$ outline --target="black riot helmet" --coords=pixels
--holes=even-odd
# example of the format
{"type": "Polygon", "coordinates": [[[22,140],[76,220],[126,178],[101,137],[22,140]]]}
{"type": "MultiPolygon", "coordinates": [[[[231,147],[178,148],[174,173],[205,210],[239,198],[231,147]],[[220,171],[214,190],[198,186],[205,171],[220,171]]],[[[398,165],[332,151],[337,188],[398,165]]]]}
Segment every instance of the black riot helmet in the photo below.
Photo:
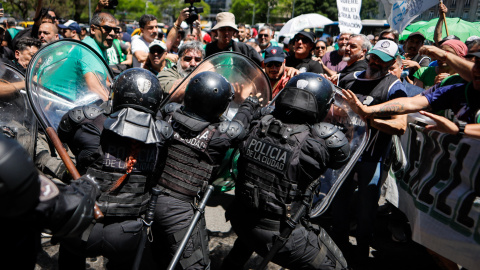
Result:
{"type": "Polygon", "coordinates": [[[221,75],[210,71],[206,71],[198,74],[193,77],[188,84],[185,91],[184,104],[184,111],[188,114],[210,122],[215,122],[219,120],[219,118],[226,109],[233,98],[234,92],[232,85],[221,75]]]}
{"type": "Polygon", "coordinates": [[[321,122],[325,117],[330,108],[331,105],[334,101],[334,93],[333,84],[325,78],[315,73],[305,72],[307,73],[302,73],[290,79],[281,92],[275,102],[275,109],[273,113],[277,118],[286,122],[295,123],[306,122],[310,124],[321,122]]]}
{"type": "Polygon", "coordinates": [[[124,108],[132,108],[149,113],[155,114],[159,108],[162,98],[163,91],[162,90],[158,80],[150,71],[139,68],[131,68],[118,75],[113,85],[113,90],[112,111],[114,112],[124,108]]]}

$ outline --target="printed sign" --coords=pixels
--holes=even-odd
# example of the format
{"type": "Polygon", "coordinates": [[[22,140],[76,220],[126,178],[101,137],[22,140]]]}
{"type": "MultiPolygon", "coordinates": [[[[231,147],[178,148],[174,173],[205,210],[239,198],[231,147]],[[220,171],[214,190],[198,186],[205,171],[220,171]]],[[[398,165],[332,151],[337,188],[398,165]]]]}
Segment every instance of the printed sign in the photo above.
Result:
{"type": "Polygon", "coordinates": [[[390,27],[396,30],[400,33],[418,16],[426,10],[439,3],[439,0],[382,0],[390,27]]]}
{"type": "Polygon", "coordinates": [[[338,25],[341,33],[350,33],[359,34],[362,28],[362,24],[360,16],[360,13],[362,1],[360,0],[337,0],[338,18],[338,25]]]}

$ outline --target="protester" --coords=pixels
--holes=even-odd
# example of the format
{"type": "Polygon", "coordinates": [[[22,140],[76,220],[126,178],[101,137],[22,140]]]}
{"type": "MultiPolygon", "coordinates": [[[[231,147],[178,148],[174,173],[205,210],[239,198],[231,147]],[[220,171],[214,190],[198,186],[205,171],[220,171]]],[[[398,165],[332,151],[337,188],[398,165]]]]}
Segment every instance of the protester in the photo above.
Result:
{"type": "Polygon", "coordinates": [[[326,53],[326,47],[327,47],[325,42],[321,40],[319,40],[318,42],[317,40],[314,51],[314,55],[313,59],[321,63],[323,63],[322,60],[323,57],[326,53]]]}
{"type": "Polygon", "coordinates": [[[158,40],[155,40],[149,44],[149,52],[148,57],[144,64],[143,68],[148,70],[154,74],[157,77],[158,73],[166,68],[166,60],[165,58],[167,54],[166,49],[166,45],[162,42],[158,40]]]}
{"type": "Polygon", "coordinates": [[[434,112],[446,109],[453,109],[458,122],[454,123],[442,117],[433,117],[438,125],[429,125],[428,130],[437,130],[451,134],[461,134],[474,137],[480,137],[480,126],[478,124],[476,115],[479,109],[478,98],[480,90],[480,81],[476,78],[480,77],[480,52],[471,53],[475,60],[474,64],[455,55],[448,53],[434,46],[424,46],[419,52],[434,58],[441,59],[449,65],[451,65],[470,83],[457,84],[440,87],[436,91],[406,98],[401,98],[376,105],[377,106],[366,107],[348,91],[344,91],[348,98],[349,103],[356,113],[363,116],[383,117],[392,115],[412,113],[422,111],[423,114],[429,117],[434,115],[424,111],[430,111],[434,112]]]}
{"type": "Polygon", "coordinates": [[[292,77],[299,74],[299,72],[297,69],[291,68],[285,66],[285,60],[286,56],[281,47],[270,46],[265,51],[265,61],[264,59],[265,72],[269,78],[272,89],[272,98],[274,97],[283,89],[290,79],[292,77]]]}
{"type": "Polygon", "coordinates": [[[425,40],[425,36],[419,32],[414,32],[409,35],[403,47],[405,52],[403,56],[406,58],[403,61],[404,68],[406,68],[409,74],[407,78],[408,82],[413,84],[414,80],[414,74],[419,68],[424,67],[428,67],[431,61],[429,57],[419,54],[419,49],[422,47],[425,40]]]}
{"type": "Polygon", "coordinates": [[[3,43],[0,43],[0,45],[9,47],[13,47],[12,40],[13,42],[13,38],[17,35],[20,30],[16,28],[16,22],[15,18],[11,17],[10,17],[4,22],[6,22],[5,27],[6,30],[4,38],[3,43]]]}
{"type": "Polygon", "coordinates": [[[59,138],[71,148],[76,158],[77,167],[81,175],[85,173],[94,179],[102,191],[97,203],[105,217],[94,224],[89,233],[82,238],[66,239],[60,243],[59,269],[85,269],[86,256],[104,256],[108,258],[107,269],[132,269],[142,233],[142,216],[145,212],[150,196],[150,189],[153,185],[154,170],[158,169],[157,155],[165,142],[173,133],[169,124],[156,118],[156,114],[162,99],[162,92],[156,77],[144,69],[132,68],[120,74],[113,84],[112,113],[108,114],[101,108],[93,104],[74,108],[64,115],[58,129],[59,138]]]}
{"type": "MultiPolygon", "coordinates": [[[[14,53],[9,47],[1,46],[0,47],[0,59],[6,59],[10,60],[14,59],[14,53]]],[[[4,28],[0,26],[0,45],[3,40],[5,31],[5,29],[4,28]]]]}
{"type": "Polygon", "coordinates": [[[408,81],[404,79],[405,78],[401,76],[405,74],[403,71],[404,67],[403,68],[402,58],[399,54],[398,56],[397,54],[395,63],[390,67],[389,72],[397,77],[404,85],[406,90],[407,96],[411,97],[416,95],[422,93],[425,89],[422,88],[412,84],[408,83],[408,81]]]}
{"type": "Polygon", "coordinates": [[[286,59],[286,66],[291,67],[298,69],[300,73],[307,72],[311,72],[319,74],[323,73],[324,71],[320,63],[312,59],[312,52],[314,48],[315,44],[315,35],[311,32],[301,31],[295,35],[293,39],[295,43],[294,48],[294,54],[289,55],[286,59]]]}
{"type": "MultiPolygon", "coordinates": [[[[181,81],[192,72],[195,68],[203,59],[205,55],[203,48],[203,43],[195,41],[190,41],[192,42],[187,42],[182,45],[179,50],[179,58],[177,64],[171,68],[161,71],[157,76],[161,86],[165,94],[169,93],[178,86],[181,81]]],[[[185,89],[179,89],[170,96],[170,101],[175,102],[182,103],[185,92],[185,89]]]]}
{"type": "MultiPolygon", "coordinates": [[[[152,232],[156,237],[152,244],[154,258],[158,263],[160,269],[165,269],[186,233],[196,211],[194,205],[200,196],[204,194],[208,185],[213,179],[228,149],[233,146],[242,139],[254,112],[259,106],[259,100],[255,97],[248,97],[242,104],[232,121],[224,121],[220,123],[220,118],[234,97],[234,91],[232,86],[222,75],[209,71],[205,71],[194,76],[186,86],[184,105],[174,104],[167,104],[165,111],[167,121],[172,123],[174,131],[171,142],[168,146],[167,153],[163,156],[165,160],[163,171],[157,179],[157,188],[161,189],[156,208],[152,228],[152,232]]],[[[202,215],[187,243],[186,247],[179,259],[178,269],[209,269],[210,263],[208,248],[208,239],[204,215],[202,215]]]]}
{"type": "Polygon", "coordinates": [[[216,17],[217,23],[212,29],[218,31],[218,40],[212,42],[206,45],[205,50],[207,57],[213,54],[224,51],[231,51],[238,52],[244,55],[252,60],[260,66],[263,60],[261,56],[250,46],[246,45],[245,43],[239,42],[232,40],[234,33],[238,31],[237,27],[235,23],[235,17],[233,13],[227,12],[218,13],[216,17]]]}
{"type": "Polygon", "coordinates": [[[184,35],[185,35],[185,31],[181,28],[181,24],[190,16],[189,10],[188,8],[184,8],[180,13],[176,21],[167,33],[167,39],[166,44],[168,53],[178,53],[178,50],[184,35]]]}
{"type": "Polygon", "coordinates": [[[46,44],[50,43],[54,41],[59,40],[58,30],[56,26],[54,24],[50,23],[42,23],[39,28],[38,33],[38,37],[41,42],[41,43],[46,44]]]}
{"type": "Polygon", "coordinates": [[[247,34],[248,34],[247,31],[248,31],[245,25],[246,24],[240,23],[237,25],[238,31],[238,41],[241,42],[246,42],[248,41],[247,34]]]}
{"type": "Polygon", "coordinates": [[[83,26],[84,27],[81,27],[80,37],[82,41],[86,36],[88,36],[87,32],[87,28],[83,26]]]}
{"type": "Polygon", "coordinates": [[[345,52],[346,46],[350,37],[351,33],[340,33],[339,38],[337,42],[338,46],[338,50],[334,50],[326,53],[322,59],[325,67],[325,73],[330,76],[334,75],[341,70],[346,67],[347,63],[342,60],[345,52]]]}
{"type": "Polygon", "coordinates": [[[149,14],[145,14],[141,16],[139,22],[139,26],[141,30],[141,37],[133,39],[131,44],[132,46],[133,62],[132,67],[139,67],[146,61],[149,51],[149,45],[152,41],[156,39],[158,32],[157,18],[154,16],[149,14]]]}
{"type": "MultiPolygon", "coordinates": [[[[415,79],[413,84],[422,88],[427,89],[436,84],[442,82],[446,78],[456,73],[456,71],[450,66],[445,63],[442,59],[437,59],[437,66],[427,67],[423,67],[419,69],[414,75],[415,79]]],[[[451,53],[464,58],[468,51],[467,46],[462,42],[458,40],[449,40],[441,44],[439,47],[447,53],[451,53]]]]}
{"type": "Polygon", "coordinates": [[[266,56],[265,55],[265,51],[268,47],[273,46],[277,46],[278,48],[279,44],[274,40],[274,30],[272,26],[268,25],[264,25],[264,26],[260,28],[258,36],[258,44],[261,50],[262,57],[266,56]]]}
{"type": "MultiPolygon", "coordinates": [[[[381,175],[387,171],[382,166],[388,151],[392,135],[402,135],[405,131],[407,126],[406,115],[386,119],[382,118],[372,118],[368,123],[371,133],[367,147],[355,165],[333,200],[332,205],[333,224],[332,229],[332,236],[335,242],[342,250],[351,265],[368,268],[369,247],[373,237],[373,223],[376,216],[382,183],[381,175]],[[356,238],[357,242],[356,250],[352,251],[349,244],[350,216],[350,206],[354,191],[358,184],[358,200],[355,207],[357,218],[356,238]],[[353,180],[355,175],[358,181],[353,180]]],[[[345,89],[350,89],[353,95],[358,95],[368,107],[392,99],[407,96],[404,85],[399,81],[397,77],[389,73],[389,70],[394,63],[398,48],[397,44],[389,40],[380,40],[367,55],[368,66],[365,71],[351,73],[341,80],[339,86],[345,89]]]]}
{"type": "Polygon", "coordinates": [[[242,269],[245,263],[254,251],[264,258],[269,255],[269,251],[281,241],[281,249],[272,257],[271,261],[287,269],[347,269],[347,262],[338,248],[323,228],[312,226],[308,220],[308,213],[304,213],[300,221],[295,219],[303,205],[311,205],[311,193],[317,186],[320,178],[327,168],[338,168],[348,161],[350,154],[349,144],[344,134],[333,125],[321,122],[328,113],[333,102],[334,91],[333,86],[329,81],[317,74],[311,73],[303,73],[292,78],[278,96],[273,112],[252,123],[252,128],[239,147],[240,151],[234,201],[226,211],[226,218],[230,221],[237,236],[234,246],[223,262],[222,269],[242,269]],[[292,230],[287,239],[283,233],[289,225],[292,230]],[[335,147],[330,143],[325,143],[335,137],[335,147]]]}
{"type": "Polygon", "coordinates": [[[365,59],[366,54],[370,51],[371,47],[372,47],[370,42],[365,35],[361,34],[352,34],[347,44],[344,55],[342,61],[346,62],[347,66],[336,74],[327,78],[333,83],[336,84],[345,77],[349,74],[358,71],[362,71],[366,69],[368,65],[367,61],[365,59]]]}
{"type": "Polygon", "coordinates": [[[64,38],[69,38],[77,40],[81,40],[80,37],[80,33],[81,31],[80,27],[77,22],[76,22],[72,20],[68,20],[65,24],[60,24],[57,26],[61,29],[63,29],[62,36],[63,34],[64,38]]]}
{"type": "Polygon", "coordinates": [[[106,60],[104,61],[108,61],[107,49],[113,46],[113,41],[116,37],[116,34],[120,31],[116,24],[116,19],[110,13],[104,12],[100,12],[94,14],[91,21],[90,30],[90,36],[85,37],[82,41],[90,46],[106,60]]]}
{"type": "Polygon", "coordinates": [[[32,38],[28,37],[25,37],[18,40],[16,44],[15,56],[15,60],[11,61],[7,59],[2,59],[2,63],[3,62],[11,64],[17,68],[22,74],[26,75],[26,69],[31,59],[39,49],[41,46],[41,42],[37,39],[32,38]]]}
{"type": "Polygon", "coordinates": [[[390,28],[382,31],[379,35],[378,41],[379,40],[390,40],[396,43],[397,45],[399,42],[399,32],[396,30],[392,28],[390,28]]]}

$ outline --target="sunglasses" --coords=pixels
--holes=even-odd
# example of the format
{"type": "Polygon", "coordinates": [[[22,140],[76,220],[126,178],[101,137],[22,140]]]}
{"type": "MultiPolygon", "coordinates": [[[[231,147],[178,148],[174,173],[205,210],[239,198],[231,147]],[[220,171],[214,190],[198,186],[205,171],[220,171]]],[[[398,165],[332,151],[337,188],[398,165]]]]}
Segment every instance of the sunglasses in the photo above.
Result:
{"type": "Polygon", "coordinates": [[[283,63],[281,62],[268,62],[270,63],[266,63],[265,66],[269,68],[273,67],[274,66],[278,68],[282,66],[283,63]]]}
{"type": "Polygon", "coordinates": [[[196,62],[201,62],[202,60],[202,58],[200,57],[193,57],[189,56],[185,56],[183,57],[184,61],[189,62],[193,59],[195,59],[196,62]]]}
{"type": "Polygon", "coordinates": [[[270,35],[266,34],[260,34],[257,36],[262,37],[267,37],[270,35]]]}
{"type": "Polygon", "coordinates": [[[311,42],[309,41],[311,40],[306,37],[298,37],[294,39],[296,41],[294,42],[302,41],[302,43],[306,43],[311,42]]]}
{"type": "Polygon", "coordinates": [[[317,50],[321,49],[324,50],[327,48],[324,46],[320,46],[316,47],[317,50]]]}
{"type": "Polygon", "coordinates": [[[115,34],[121,33],[120,32],[120,28],[118,27],[113,27],[106,25],[99,25],[95,24],[96,27],[101,28],[107,33],[111,33],[112,29],[113,30],[115,34]]]}

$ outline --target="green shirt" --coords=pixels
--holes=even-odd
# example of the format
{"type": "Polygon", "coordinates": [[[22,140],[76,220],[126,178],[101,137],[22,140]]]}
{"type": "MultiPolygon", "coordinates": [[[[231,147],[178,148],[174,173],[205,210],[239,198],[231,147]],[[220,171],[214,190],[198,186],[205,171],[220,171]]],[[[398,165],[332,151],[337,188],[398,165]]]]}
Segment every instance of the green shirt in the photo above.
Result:
{"type": "Polygon", "coordinates": [[[415,72],[414,77],[418,79],[423,82],[424,86],[425,87],[422,88],[427,89],[434,85],[435,83],[435,77],[437,76],[436,67],[422,67],[415,72]]]}

